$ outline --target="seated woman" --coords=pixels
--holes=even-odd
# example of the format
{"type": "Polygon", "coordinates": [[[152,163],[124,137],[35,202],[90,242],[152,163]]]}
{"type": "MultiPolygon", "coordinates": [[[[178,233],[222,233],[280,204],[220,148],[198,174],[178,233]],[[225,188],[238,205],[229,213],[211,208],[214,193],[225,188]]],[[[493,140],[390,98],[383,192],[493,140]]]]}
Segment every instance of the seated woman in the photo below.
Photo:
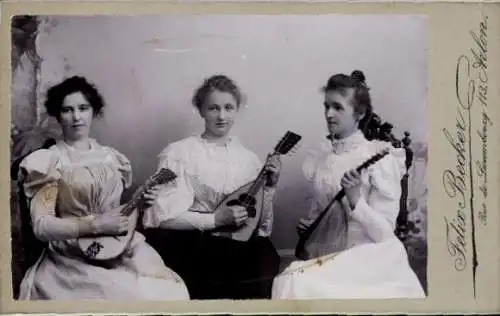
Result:
{"type": "Polygon", "coordinates": [[[40,258],[26,273],[21,284],[20,299],[27,300],[133,299],[142,300],[189,300],[187,289],[178,275],[164,265],[159,255],[148,245],[141,233],[136,233],[127,251],[117,260],[104,266],[86,260],[77,243],[78,237],[122,233],[128,229],[128,219],[120,215],[120,199],[124,188],[130,186],[132,178],[131,165],[126,157],[114,149],[102,145],[88,136],[94,118],[102,113],[104,102],[96,88],[81,77],[72,77],[49,89],[45,104],[48,114],[55,117],[62,128],[63,139],[47,149],[40,149],[25,157],[20,165],[20,176],[29,205],[34,234],[38,239],[47,242],[48,246],[40,258]]]}
{"type": "Polygon", "coordinates": [[[351,75],[337,74],[330,77],[324,90],[324,102],[325,116],[329,133],[329,140],[323,143],[320,150],[308,155],[304,164],[305,175],[313,183],[314,199],[308,216],[300,221],[298,228],[301,235],[343,187],[346,194],[337,207],[330,209],[331,217],[326,219],[324,229],[315,236],[319,251],[306,260],[292,262],[273,282],[272,299],[334,299],[421,298],[425,295],[417,277],[410,267],[404,246],[394,234],[401,192],[400,181],[405,171],[405,151],[391,147],[391,143],[366,139],[363,128],[372,112],[371,98],[362,71],[354,71],[351,75]],[[356,168],[383,149],[389,149],[389,154],[363,171],[357,173],[356,168]]]}
{"type": "Polygon", "coordinates": [[[161,152],[159,166],[171,168],[178,176],[176,183],[165,186],[157,194],[158,198],[151,208],[145,211],[143,219],[143,226],[148,229],[149,241],[160,253],[167,264],[180,274],[185,281],[193,299],[237,299],[270,298],[272,281],[279,269],[279,257],[269,237],[272,231],[273,213],[272,201],[281,166],[278,156],[271,156],[265,166],[269,174],[264,191],[264,200],[261,221],[253,235],[248,241],[238,241],[212,234],[215,228],[232,226],[235,230],[249,218],[245,208],[233,206],[213,211],[224,197],[245,184],[255,179],[263,166],[256,155],[244,147],[230,132],[239,112],[242,96],[240,90],[231,79],[223,75],[216,75],[207,79],[194,95],[193,102],[205,123],[205,130],[203,134],[189,137],[171,144],[161,152]]]}

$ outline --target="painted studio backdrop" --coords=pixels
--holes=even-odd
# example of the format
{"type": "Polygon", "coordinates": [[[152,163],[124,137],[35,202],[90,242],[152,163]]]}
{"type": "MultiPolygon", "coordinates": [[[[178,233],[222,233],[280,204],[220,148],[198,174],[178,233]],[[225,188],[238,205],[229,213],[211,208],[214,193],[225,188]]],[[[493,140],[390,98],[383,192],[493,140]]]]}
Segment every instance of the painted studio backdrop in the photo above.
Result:
{"type": "MultiPolygon", "coordinates": [[[[426,20],[419,16],[369,16],[357,15],[291,16],[173,16],[88,17],[62,16],[21,18],[13,25],[12,160],[21,155],[37,142],[30,139],[38,135],[58,135],[57,125],[44,114],[43,102],[47,88],[70,75],[83,75],[96,84],[107,104],[104,117],[95,122],[92,136],[124,153],[131,161],[134,174],[134,189],[156,170],[158,153],[169,143],[203,131],[203,122],[191,104],[191,97],[196,87],[208,76],[218,73],[227,74],[235,80],[246,95],[246,101],[233,130],[245,145],[256,152],[263,160],[288,129],[303,136],[301,145],[294,155],[283,158],[282,174],[275,202],[275,219],[272,240],[285,258],[297,242],[296,227],[299,218],[309,207],[310,192],[301,169],[305,154],[326,136],[321,88],[332,73],[343,72],[349,74],[355,69],[363,70],[371,90],[375,110],[383,119],[394,125],[394,134],[401,138],[405,130],[411,134],[414,162],[410,170],[409,203],[410,218],[417,226],[411,233],[409,253],[414,252],[412,262],[425,282],[425,260],[426,208],[426,157],[428,133],[426,20]]],[[[12,210],[14,233],[17,213],[14,200],[12,210]]]]}

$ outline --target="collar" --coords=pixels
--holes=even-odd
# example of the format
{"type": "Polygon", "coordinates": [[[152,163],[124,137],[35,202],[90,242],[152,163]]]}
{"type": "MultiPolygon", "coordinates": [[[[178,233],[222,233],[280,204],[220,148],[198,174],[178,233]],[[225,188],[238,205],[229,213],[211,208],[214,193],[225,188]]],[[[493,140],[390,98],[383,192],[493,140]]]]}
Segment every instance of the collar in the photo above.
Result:
{"type": "Polygon", "coordinates": [[[341,139],[337,139],[330,137],[329,138],[331,142],[332,148],[333,153],[338,154],[348,152],[358,147],[363,144],[367,141],[362,132],[358,128],[358,130],[349,136],[341,139]]]}
{"type": "Polygon", "coordinates": [[[221,147],[227,147],[238,143],[238,138],[235,136],[230,135],[225,143],[218,143],[215,141],[211,141],[203,137],[203,135],[199,135],[198,138],[202,143],[211,147],[216,147],[214,148],[221,147]]]}

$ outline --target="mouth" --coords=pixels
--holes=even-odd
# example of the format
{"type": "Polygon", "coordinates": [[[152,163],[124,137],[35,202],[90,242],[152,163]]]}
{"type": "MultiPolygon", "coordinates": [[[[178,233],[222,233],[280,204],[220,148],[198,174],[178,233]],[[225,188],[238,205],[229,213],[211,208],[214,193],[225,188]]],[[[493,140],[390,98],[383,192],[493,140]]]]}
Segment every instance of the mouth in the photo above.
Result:
{"type": "Polygon", "coordinates": [[[215,126],[219,128],[223,128],[229,125],[228,124],[227,122],[218,122],[214,125],[217,125],[215,126]]]}
{"type": "Polygon", "coordinates": [[[74,123],[73,128],[81,128],[85,126],[85,124],[75,124],[74,123]]]}

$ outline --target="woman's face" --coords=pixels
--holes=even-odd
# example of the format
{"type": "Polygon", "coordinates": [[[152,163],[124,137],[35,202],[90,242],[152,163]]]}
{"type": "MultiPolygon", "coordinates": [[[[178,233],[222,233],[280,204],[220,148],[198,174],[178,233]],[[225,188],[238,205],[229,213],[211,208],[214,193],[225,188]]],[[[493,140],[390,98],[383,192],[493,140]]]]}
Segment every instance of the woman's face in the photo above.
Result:
{"type": "Polygon", "coordinates": [[[325,93],[325,99],[324,103],[326,120],[328,129],[331,135],[333,135],[338,138],[344,138],[350,135],[358,129],[358,120],[353,108],[352,100],[354,89],[347,89],[344,94],[336,90],[330,90],[325,93]]]}
{"type": "Polygon", "coordinates": [[[60,114],[60,118],[59,121],[62,127],[63,133],[66,139],[76,140],[88,137],[93,118],[93,108],[81,92],[75,92],[66,96],[63,102],[60,114]]]}
{"type": "Polygon", "coordinates": [[[215,90],[208,95],[199,112],[205,121],[206,132],[209,136],[216,137],[220,137],[227,136],[233,124],[239,109],[237,101],[231,93],[215,90]]]}

